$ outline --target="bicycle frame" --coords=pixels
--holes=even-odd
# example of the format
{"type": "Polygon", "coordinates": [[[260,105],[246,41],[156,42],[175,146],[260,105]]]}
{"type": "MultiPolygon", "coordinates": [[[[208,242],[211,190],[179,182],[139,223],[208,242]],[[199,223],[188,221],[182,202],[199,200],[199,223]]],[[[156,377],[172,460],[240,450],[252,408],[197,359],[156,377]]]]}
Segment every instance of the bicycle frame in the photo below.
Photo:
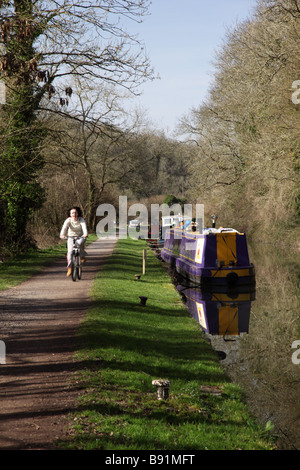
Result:
{"type": "Polygon", "coordinates": [[[80,248],[76,243],[78,239],[83,238],[81,237],[77,237],[73,236],[71,237],[66,237],[68,238],[72,238],[73,240],[73,247],[71,261],[72,276],[72,280],[75,282],[77,278],[80,280],[82,275],[82,267],[80,253],[80,248]]]}

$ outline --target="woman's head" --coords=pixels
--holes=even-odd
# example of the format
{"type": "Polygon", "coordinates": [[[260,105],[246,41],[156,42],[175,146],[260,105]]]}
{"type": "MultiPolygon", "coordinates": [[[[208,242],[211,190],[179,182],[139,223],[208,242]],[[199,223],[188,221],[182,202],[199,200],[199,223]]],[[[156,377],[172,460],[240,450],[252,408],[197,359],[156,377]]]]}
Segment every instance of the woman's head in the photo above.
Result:
{"type": "Polygon", "coordinates": [[[80,208],[76,206],[71,207],[73,208],[68,209],[68,211],[67,216],[70,217],[75,216],[82,217],[82,212],[80,208]]]}

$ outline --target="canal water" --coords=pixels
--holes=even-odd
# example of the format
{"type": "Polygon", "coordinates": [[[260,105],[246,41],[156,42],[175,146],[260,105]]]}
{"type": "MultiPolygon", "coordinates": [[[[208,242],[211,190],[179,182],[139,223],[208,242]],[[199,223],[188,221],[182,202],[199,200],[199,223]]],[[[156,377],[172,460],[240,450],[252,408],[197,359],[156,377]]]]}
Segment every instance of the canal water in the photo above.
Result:
{"type": "Polygon", "coordinates": [[[255,292],[241,292],[237,295],[233,292],[217,292],[212,295],[201,292],[182,292],[188,296],[193,297],[192,301],[187,302],[190,312],[201,324],[214,349],[218,352],[221,363],[232,380],[245,390],[250,409],[259,421],[276,435],[279,449],[292,450],[300,450],[300,294],[300,256],[286,247],[276,247],[266,244],[259,244],[253,248],[249,247],[250,261],[255,264],[256,274],[256,285],[255,292]],[[195,311],[195,299],[199,309],[195,311]]]}

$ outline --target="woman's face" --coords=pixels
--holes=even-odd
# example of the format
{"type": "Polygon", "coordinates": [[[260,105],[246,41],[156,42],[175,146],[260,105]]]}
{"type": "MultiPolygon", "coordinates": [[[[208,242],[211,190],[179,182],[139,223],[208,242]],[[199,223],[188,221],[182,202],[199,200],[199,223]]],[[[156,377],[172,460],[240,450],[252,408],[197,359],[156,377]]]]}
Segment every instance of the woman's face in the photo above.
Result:
{"type": "Polygon", "coordinates": [[[70,214],[73,219],[77,219],[78,215],[78,213],[76,209],[72,209],[70,212],[70,214]]]}

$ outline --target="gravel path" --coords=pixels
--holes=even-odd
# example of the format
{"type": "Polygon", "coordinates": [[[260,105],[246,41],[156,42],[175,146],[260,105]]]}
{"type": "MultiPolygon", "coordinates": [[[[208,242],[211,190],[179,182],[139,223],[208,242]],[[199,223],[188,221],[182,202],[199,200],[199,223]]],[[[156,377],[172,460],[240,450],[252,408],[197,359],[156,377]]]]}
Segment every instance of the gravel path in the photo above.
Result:
{"type": "Polygon", "coordinates": [[[75,409],[79,391],[70,381],[70,374],[80,365],[73,360],[74,346],[74,335],[90,304],[89,292],[93,279],[103,262],[114,248],[115,240],[98,240],[87,247],[88,256],[84,268],[82,280],[74,282],[66,276],[66,260],[60,260],[25,282],[16,287],[0,292],[0,340],[4,342],[6,347],[6,364],[0,364],[0,449],[54,449],[56,439],[64,439],[67,435],[68,413],[75,409]]]}

